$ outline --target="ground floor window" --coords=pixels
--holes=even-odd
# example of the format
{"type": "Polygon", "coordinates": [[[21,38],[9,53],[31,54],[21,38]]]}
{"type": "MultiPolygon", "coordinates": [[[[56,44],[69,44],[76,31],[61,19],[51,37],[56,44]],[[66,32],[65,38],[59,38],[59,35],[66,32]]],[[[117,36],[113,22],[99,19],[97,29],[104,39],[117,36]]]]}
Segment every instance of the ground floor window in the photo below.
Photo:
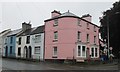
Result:
{"type": "Polygon", "coordinates": [[[53,47],[53,56],[57,56],[57,47],[53,47]]]}
{"type": "Polygon", "coordinates": [[[12,54],[12,46],[10,46],[10,54],[12,54]]]}
{"type": "Polygon", "coordinates": [[[92,47],[91,50],[91,56],[92,58],[97,57],[98,57],[98,48],[94,47],[92,47]]]}
{"type": "Polygon", "coordinates": [[[35,47],[35,51],[34,49],[35,53],[36,54],[40,54],[40,46],[35,47]]]}
{"type": "Polygon", "coordinates": [[[20,57],[21,53],[21,47],[18,47],[18,54],[20,57]]]}
{"type": "Polygon", "coordinates": [[[86,46],[80,45],[78,45],[77,50],[77,56],[84,57],[86,57],[86,46]]]}

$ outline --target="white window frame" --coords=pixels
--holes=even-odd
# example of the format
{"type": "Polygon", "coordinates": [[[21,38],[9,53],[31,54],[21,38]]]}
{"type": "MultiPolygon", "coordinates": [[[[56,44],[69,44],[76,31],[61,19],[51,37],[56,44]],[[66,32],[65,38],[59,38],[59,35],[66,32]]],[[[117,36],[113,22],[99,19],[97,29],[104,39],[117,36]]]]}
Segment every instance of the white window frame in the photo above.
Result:
{"type": "Polygon", "coordinates": [[[80,57],[86,58],[86,45],[79,45],[78,43],[77,47],[77,51],[76,54],[77,52],[77,57],[80,57]],[[80,46],[81,47],[80,50],[80,54],[81,52],[80,56],[78,56],[78,46],[80,46]],[[83,48],[82,47],[85,46],[85,56],[82,55],[83,52],[82,51],[83,48]]]}
{"type": "Polygon", "coordinates": [[[81,26],[81,22],[80,24],[81,20],[82,19],[77,19],[77,22],[78,26],[81,26]]]}
{"type": "Polygon", "coordinates": [[[40,35],[35,35],[35,40],[34,38],[35,41],[33,42],[37,43],[41,42],[41,35],[39,34],[40,35]]]}
{"type": "Polygon", "coordinates": [[[35,46],[34,49],[34,54],[39,54],[40,54],[41,51],[41,47],[39,46],[35,46]],[[40,49],[38,50],[40,51],[36,52],[36,48],[40,49]],[[38,53],[38,52],[39,52],[39,53],[38,53]]]}
{"type": "Polygon", "coordinates": [[[91,47],[90,50],[91,59],[92,58],[98,58],[99,54],[99,48],[98,47],[91,47]],[[95,48],[97,48],[97,56],[95,56],[95,48]],[[92,56],[92,48],[94,49],[94,56],[92,56]]]}
{"type": "Polygon", "coordinates": [[[89,42],[90,40],[90,34],[86,34],[86,41],[89,42]]]}
{"type": "Polygon", "coordinates": [[[58,26],[58,19],[54,19],[54,26],[58,26]]]}
{"type": "Polygon", "coordinates": [[[57,57],[58,53],[58,48],[59,47],[55,46],[53,48],[53,55],[51,56],[56,57],[57,57]],[[54,48],[57,48],[57,54],[55,56],[54,48]]]}
{"type": "Polygon", "coordinates": [[[54,34],[54,40],[58,40],[58,31],[55,31],[54,34]],[[57,38],[55,38],[55,35],[57,35],[57,38]]]}
{"type": "Polygon", "coordinates": [[[79,30],[77,33],[77,40],[80,41],[81,41],[81,32],[79,30]]]}

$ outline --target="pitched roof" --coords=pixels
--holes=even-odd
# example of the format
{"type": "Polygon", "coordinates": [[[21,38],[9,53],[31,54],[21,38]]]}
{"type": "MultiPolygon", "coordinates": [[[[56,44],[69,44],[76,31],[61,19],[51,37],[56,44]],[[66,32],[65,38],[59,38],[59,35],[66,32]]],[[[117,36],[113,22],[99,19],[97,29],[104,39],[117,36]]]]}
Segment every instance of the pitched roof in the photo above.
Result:
{"type": "Polygon", "coordinates": [[[15,35],[21,31],[23,30],[21,29],[16,29],[18,30],[14,30],[7,34],[7,36],[15,35]]]}
{"type": "Polygon", "coordinates": [[[35,28],[27,29],[27,30],[23,32],[16,36],[21,36],[30,35],[42,33],[44,32],[44,24],[43,26],[33,27],[35,28]]]}
{"type": "MultiPolygon", "coordinates": [[[[68,12],[63,13],[57,16],[51,18],[44,21],[45,22],[56,19],[64,17],[72,17],[81,19],[89,23],[98,27],[98,28],[100,27],[95,24],[93,24],[93,23],[86,20],[81,17],[78,16],[68,11],[68,12]]],[[[87,15],[89,15],[88,13],[87,15]]],[[[85,16],[84,15],[84,17],[85,17],[85,16]]]]}
{"type": "Polygon", "coordinates": [[[43,25],[38,27],[30,34],[33,35],[34,34],[43,33],[44,31],[45,26],[43,25]]]}
{"type": "Polygon", "coordinates": [[[64,17],[76,17],[80,18],[80,17],[68,11],[68,12],[63,13],[59,15],[46,20],[45,21],[53,20],[54,19],[64,17]]]}

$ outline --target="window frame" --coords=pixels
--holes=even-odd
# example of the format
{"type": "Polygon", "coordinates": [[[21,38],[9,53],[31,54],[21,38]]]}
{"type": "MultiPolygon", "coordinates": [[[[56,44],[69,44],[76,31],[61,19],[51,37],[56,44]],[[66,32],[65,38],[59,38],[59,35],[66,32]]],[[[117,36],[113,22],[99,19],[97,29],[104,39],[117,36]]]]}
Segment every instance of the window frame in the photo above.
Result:
{"type": "Polygon", "coordinates": [[[58,31],[55,31],[54,34],[54,40],[57,41],[58,39],[58,31]]]}
{"type": "Polygon", "coordinates": [[[58,48],[59,47],[55,46],[53,48],[53,55],[51,56],[56,57],[58,56],[58,48]],[[55,47],[57,51],[56,52],[56,56],[55,53],[55,47]]]}
{"type": "Polygon", "coordinates": [[[26,44],[30,44],[30,36],[26,36],[26,44]],[[29,38],[29,39],[28,40],[28,38],[29,38]]]}
{"type": "Polygon", "coordinates": [[[34,47],[34,54],[40,54],[41,53],[41,47],[40,46],[36,46],[34,47]],[[36,51],[39,50],[37,53],[36,51]],[[37,49],[37,50],[36,49],[37,49]],[[38,53],[39,52],[39,53],[38,53]]]}
{"type": "Polygon", "coordinates": [[[90,50],[91,58],[98,58],[99,56],[99,54],[98,47],[92,47],[91,46],[90,50]],[[93,49],[94,52],[92,57],[92,53],[92,48],[93,48],[93,49]],[[95,49],[97,49],[97,52],[96,51],[95,53],[95,49]],[[97,53],[97,57],[96,54],[96,52],[97,53]]]}
{"type": "Polygon", "coordinates": [[[53,26],[58,26],[58,19],[54,19],[54,23],[53,26]]]}
{"type": "Polygon", "coordinates": [[[87,50],[86,45],[81,45],[77,45],[77,57],[87,58],[86,57],[86,48],[87,50]],[[78,54],[78,46],[80,46],[80,57],[78,54]],[[84,57],[83,55],[83,46],[85,47],[84,57]]]}
{"type": "Polygon", "coordinates": [[[89,40],[90,38],[89,39],[89,34],[87,34],[86,39],[87,42],[91,41],[89,40]]]}

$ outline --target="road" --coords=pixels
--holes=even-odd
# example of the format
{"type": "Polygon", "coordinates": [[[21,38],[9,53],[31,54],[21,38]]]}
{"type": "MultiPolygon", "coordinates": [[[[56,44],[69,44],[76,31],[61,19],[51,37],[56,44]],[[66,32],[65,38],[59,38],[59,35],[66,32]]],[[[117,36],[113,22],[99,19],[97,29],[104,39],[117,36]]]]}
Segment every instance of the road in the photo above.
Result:
{"type": "Polygon", "coordinates": [[[33,62],[20,60],[10,59],[2,59],[2,70],[118,70],[118,65],[96,65],[92,66],[94,65],[90,66],[92,65],[82,66],[84,65],[78,66],[74,65],[60,64],[51,63],[37,62],[33,62]]]}

